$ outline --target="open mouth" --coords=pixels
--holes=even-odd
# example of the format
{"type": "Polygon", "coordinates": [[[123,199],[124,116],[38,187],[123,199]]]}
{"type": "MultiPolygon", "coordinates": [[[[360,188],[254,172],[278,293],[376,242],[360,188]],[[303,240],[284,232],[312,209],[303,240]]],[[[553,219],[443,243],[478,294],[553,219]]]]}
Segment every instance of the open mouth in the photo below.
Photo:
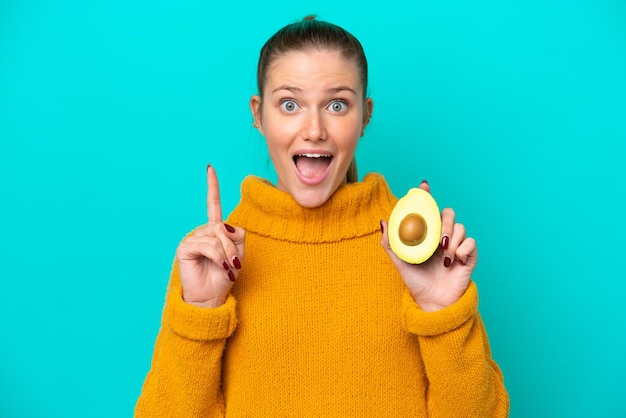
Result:
{"type": "Polygon", "coordinates": [[[328,154],[312,153],[303,153],[294,155],[293,159],[298,172],[302,178],[310,180],[323,179],[334,156],[328,154]]]}

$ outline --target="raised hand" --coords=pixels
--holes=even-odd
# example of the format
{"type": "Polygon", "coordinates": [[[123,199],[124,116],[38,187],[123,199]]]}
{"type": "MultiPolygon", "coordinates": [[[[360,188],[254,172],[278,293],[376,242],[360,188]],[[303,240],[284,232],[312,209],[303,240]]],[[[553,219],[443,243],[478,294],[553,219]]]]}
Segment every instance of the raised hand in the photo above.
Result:
{"type": "Polygon", "coordinates": [[[188,303],[202,307],[217,307],[223,304],[238,275],[243,259],[245,230],[222,223],[222,213],[218,180],[213,166],[207,166],[207,211],[208,223],[183,240],[178,247],[176,254],[183,291],[183,299],[188,303]]]}
{"type": "MultiPolygon", "coordinates": [[[[404,262],[395,255],[389,246],[387,222],[381,221],[382,235],[381,244],[398,270],[411,294],[422,310],[430,312],[442,309],[455,303],[463,295],[469,284],[472,273],[477,263],[477,248],[475,240],[466,236],[466,231],[464,225],[455,222],[455,212],[449,208],[442,210],[442,234],[440,242],[440,246],[431,258],[422,264],[414,265],[404,262]]],[[[424,182],[419,187],[430,192],[428,184],[424,182]]]]}

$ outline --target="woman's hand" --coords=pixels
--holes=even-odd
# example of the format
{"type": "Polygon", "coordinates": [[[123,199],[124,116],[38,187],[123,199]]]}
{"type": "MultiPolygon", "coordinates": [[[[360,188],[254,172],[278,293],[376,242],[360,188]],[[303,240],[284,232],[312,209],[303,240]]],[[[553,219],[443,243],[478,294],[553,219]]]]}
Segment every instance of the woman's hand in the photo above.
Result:
{"type": "Polygon", "coordinates": [[[202,307],[220,307],[224,302],[236,279],[243,259],[245,231],[223,223],[218,182],[215,170],[210,165],[207,169],[207,206],[208,224],[198,229],[180,243],[176,253],[183,293],[183,298],[185,302],[202,307]]]}
{"type": "MultiPolygon", "coordinates": [[[[468,287],[472,274],[477,262],[477,248],[475,240],[466,236],[466,231],[463,225],[455,222],[455,214],[452,209],[448,208],[442,210],[442,235],[440,241],[440,246],[431,258],[422,264],[415,265],[404,262],[395,255],[389,246],[387,222],[381,221],[382,235],[381,244],[398,270],[416,302],[422,310],[430,312],[442,309],[458,301],[468,287]]],[[[419,187],[430,192],[428,184],[424,181],[419,187]]]]}

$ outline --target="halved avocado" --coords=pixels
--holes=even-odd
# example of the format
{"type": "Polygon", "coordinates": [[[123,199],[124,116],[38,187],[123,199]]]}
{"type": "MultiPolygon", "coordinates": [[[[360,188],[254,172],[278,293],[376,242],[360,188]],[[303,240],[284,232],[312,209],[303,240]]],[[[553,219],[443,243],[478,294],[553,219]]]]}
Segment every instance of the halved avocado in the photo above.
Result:
{"type": "Polygon", "coordinates": [[[396,255],[405,262],[413,264],[420,264],[429,259],[439,246],[442,225],[440,212],[436,202],[429,192],[418,188],[411,188],[407,194],[398,201],[391,213],[388,224],[388,235],[391,248],[396,255]]]}

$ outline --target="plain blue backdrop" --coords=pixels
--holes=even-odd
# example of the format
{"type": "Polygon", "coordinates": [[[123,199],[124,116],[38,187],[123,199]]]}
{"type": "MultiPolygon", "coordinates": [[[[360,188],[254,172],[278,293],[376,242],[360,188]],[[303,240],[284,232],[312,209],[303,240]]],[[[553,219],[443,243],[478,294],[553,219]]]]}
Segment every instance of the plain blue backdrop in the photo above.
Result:
{"type": "Polygon", "coordinates": [[[0,0],[0,417],[130,417],[149,367],[174,251],[183,234],[205,221],[205,166],[210,161],[218,171],[226,214],[238,203],[240,181],[249,173],[275,179],[262,137],[252,127],[247,100],[256,92],[255,75],[257,55],[264,41],[279,28],[312,13],[345,27],[362,41],[370,62],[370,94],[375,102],[374,116],[357,152],[360,173],[383,172],[397,196],[427,178],[441,207],[452,206],[479,244],[480,260],[475,275],[494,356],[503,370],[512,401],[511,417],[626,417],[626,336],[623,205],[626,155],[626,4],[620,0],[464,1],[459,0],[387,2],[300,2],[152,1],[0,0]]]}

